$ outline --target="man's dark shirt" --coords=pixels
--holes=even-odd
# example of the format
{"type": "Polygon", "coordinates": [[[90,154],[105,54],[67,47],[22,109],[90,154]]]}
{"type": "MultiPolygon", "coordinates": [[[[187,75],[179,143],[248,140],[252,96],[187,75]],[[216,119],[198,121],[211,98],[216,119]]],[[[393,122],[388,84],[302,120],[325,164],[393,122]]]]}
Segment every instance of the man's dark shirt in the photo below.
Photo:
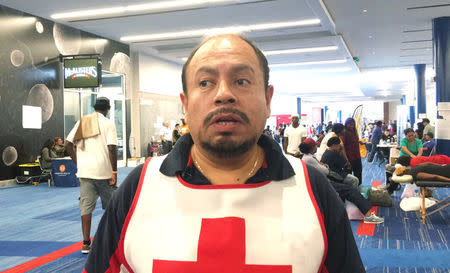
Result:
{"type": "MultiPolygon", "coordinates": [[[[342,202],[323,174],[311,167],[307,169],[312,191],[322,214],[328,242],[327,256],[325,260],[325,267],[329,273],[337,273],[350,272],[354,273],[365,272],[358,250],[356,246],[346,212],[342,202]]],[[[133,170],[123,182],[115,193],[100,222],[85,268],[87,273],[96,272],[105,272],[110,267],[109,262],[111,257],[118,247],[123,225],[133,201],[134,196],[138,187],[143,164],[133,170]]],[[[160,172],[167,176],[181,175],[184,181],[196,185],[212,185],[205,176],[195,168],[195,164],[188,164],[191,146],[193,142],[189,133],[179,139],[171,152],[167,155],[160,168],[160,172]]],[[[263,165],[246,183],[258,183],[271,180],[275,182],[292,177],[295,173],[289,162],[283,154],[279,145],[272,138],[262,134],[257,144],[263,148],[265,155],[265,161],[263,165]]]]}
{"type": "Polygon", "coordinates": [[[346,161],[344,157],[338,152],[330,150],[327,149],[322,156],[321,161],[323,163],[327,164],[330,170],[334,171],[340,175],[344,178],[347,176],[347,172],[346,174],[344,167],[345,168],[346,161]]]}
{"type": "Polygon", "coordinates": [[[377,145],[379,144],[381,138],[382,132],[381,128],[380,126],[376,126],[372,134],[371,141],[372,144],[377,145]]]}

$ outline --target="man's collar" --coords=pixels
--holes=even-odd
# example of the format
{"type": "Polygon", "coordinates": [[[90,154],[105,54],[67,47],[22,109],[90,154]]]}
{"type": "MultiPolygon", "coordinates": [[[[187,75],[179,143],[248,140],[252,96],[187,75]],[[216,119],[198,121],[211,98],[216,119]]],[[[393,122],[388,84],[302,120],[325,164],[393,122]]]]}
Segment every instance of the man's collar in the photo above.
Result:
{"type": "MultiPolygon", "coordinates": [[[[288,160],[284,156],[280,147],[273,139],[263,133],[258,141],[258,145],[263,148],[265,155],[265,161],[267,164],[266,174],[270,180],[282,180],[293,176],[295,173],[288,160]]],[[[178,139],[171,152],[167,155],[160,168],[161,173],[168,176],[173,176],[184,171],[188,167],[188,163],[191,146],[193,145],[193,141],[189,132],[178,139]]]]}

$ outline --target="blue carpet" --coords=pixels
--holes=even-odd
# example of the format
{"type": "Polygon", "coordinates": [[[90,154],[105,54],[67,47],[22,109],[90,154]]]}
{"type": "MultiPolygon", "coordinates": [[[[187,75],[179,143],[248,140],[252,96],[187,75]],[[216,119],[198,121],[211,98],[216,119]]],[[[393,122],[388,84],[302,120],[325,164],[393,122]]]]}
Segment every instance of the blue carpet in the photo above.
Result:
{"type": "MultiPolygon", "coordinates": [[[[0,188],[0,229],[0,271],[10,268],[73,244],[82,240],[81,223],[78,205],[79,187],[48,187],[47,183],[42,183],[37,186],[27,185],[18,185],[4,188],[0,188]]],[[[80,253],[74,253],[36,269],[36,272],[73,272],[81,272],[87,256],[80,253]]],[[[93,236],[103,213],[100,200],[98,200],[96,209],[93,213],[91,235],[93,236]]],[[[118,174],[118,185],[122,182],[133,168],[120,168],[118,174]]]]}
{"type": "MultiPolygon", "coordinates": [[[[443,272],[450,273],[450,253],[448,243],[450,236],[450,218],[448,214],[448,208],[441,211],[428,217],[425,225],[422,224],[418,211],[406,212],[400,209],[399,203],[403,189],[395,192],[392,196],[393,200],[393,207],[378,207],[378,215],[385,217],[385,223],[380,225],[376,225],[375,229],[374,236],[363,236],[355,235],[355,239],[367,272],[443,272]]],[[[373,181],[381,181],[385,184],[385,170],[384,165],[375,164],[367,164],[363,158],[363,184],[368,185],[373,181]]],[[[446,188],[439,188],[433,192],[433,196],[438,199],[443,199],[450,195],[450,189],[446,188]]],[[[360,221],[351,221],[352,229],[355,233],[360,221]]]]}

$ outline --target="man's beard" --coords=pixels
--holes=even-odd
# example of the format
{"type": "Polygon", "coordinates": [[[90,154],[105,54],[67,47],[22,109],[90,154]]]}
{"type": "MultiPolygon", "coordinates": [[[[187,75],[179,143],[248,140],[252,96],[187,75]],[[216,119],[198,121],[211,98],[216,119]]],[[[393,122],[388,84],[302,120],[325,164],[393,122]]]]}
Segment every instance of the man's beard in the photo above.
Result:
{"type": "MultiPolygon", "coordinates": [[[[215,143],[208,141],[200,141],[200,146],[205,150],[209,152],[215,156],[219,158],[233,158],[242,155],[246,153],[256,144],[258,139],[256,135],[245,140],[241,144],[234,141],[229,140],[229,139],[215,143]]],[[[223,136],[227,136],[232,134],[225,133],[223,136]]]]}

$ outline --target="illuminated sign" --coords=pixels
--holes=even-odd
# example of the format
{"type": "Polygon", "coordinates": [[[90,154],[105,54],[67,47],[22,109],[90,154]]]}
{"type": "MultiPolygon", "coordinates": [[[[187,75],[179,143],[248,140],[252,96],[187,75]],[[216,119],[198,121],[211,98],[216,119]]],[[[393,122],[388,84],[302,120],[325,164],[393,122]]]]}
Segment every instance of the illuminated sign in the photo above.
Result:
{"type": "Polygon", "coordinates": [[[101,68],[99,62],[97,58],[89,58],[87,59],[68,59],[64,60],[64,88],[81,88],[98,87],[99,85],[101,73],[101,68]]]}

